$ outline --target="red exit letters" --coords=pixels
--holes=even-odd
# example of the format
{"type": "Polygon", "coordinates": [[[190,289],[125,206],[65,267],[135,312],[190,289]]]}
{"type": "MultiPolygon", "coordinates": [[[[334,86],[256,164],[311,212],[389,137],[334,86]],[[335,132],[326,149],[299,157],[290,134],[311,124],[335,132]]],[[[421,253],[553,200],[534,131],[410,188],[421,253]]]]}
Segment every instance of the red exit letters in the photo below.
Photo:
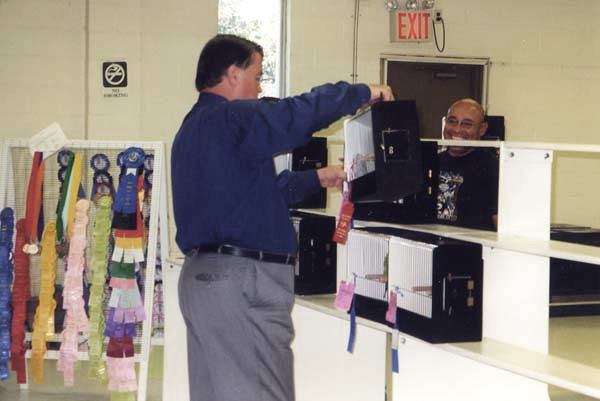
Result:
{"type": "Polygon", "coordinates": [[[420,12],[398,11],[397,14],[397,20],[396,41],[426,41],[430,40],[430,30],[429,26],[431,18],[431,13],[427,12],[420,12]]]}

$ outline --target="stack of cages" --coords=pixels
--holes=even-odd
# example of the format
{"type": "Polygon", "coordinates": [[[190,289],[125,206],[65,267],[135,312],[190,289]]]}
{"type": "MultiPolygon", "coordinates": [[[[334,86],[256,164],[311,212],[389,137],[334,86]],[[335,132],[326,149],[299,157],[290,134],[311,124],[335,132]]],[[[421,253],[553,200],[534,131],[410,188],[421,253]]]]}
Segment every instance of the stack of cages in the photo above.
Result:
{"type": "Polygon", "coordinates": [[[354,303],[357,315],[384,324],[391,325],[385,318],[391,293],[395,293],[397,301],[396,324],[400,331],[432,343],[480,341],[482,322],[482,278],[483,268],[481,245],[434,235],[386,227],[373,227],[362,229],[354,229],[349,232],[347,244],[348,266],[348,276],[356,282],[354,303]]]}
{"type": "MultiPolygon", "coordinates": [[[[481,340],[482,282],[483,265],[480,245],[432,235],[387,227],[362,228],[349,231],[346,247],[348,265],[347,278],[355,282],[355,308],[357,315],[383,324],[392,325],[385,320],[390,295],[395,292],[397,300],[396,324],[400,331],[433,343],[481,340]]],[[[393,101],[376,103],[344,123],[345,145],[344,166],[348,176],[350,197],[355,207],[354,219],[405,224],[435,222],[438,180],[437,142],[420,142],[415,101],[393,101]]]]}
{"type": "MultiPolygon", "coordinates": [[[[335,230],[335,217],[320,213],[312,210],[326,208],[327,193],[325,188],[320,188],[317,192],[298,203],[290,206],[290,218],[293,224],[297,235],[298,249],[295,271],[295,293],[299,295],[305,295],[328,294],[336,292],[337,247],[332,238],[335,230]]],[[[322,168],[327,166],[328,151],[326,138],[320,137],[313,137],[306,145],[295,149],[291,152],[276,156],[274,161],[277,174],[286,169],[293,171],[302,171],[322,168]]]]}

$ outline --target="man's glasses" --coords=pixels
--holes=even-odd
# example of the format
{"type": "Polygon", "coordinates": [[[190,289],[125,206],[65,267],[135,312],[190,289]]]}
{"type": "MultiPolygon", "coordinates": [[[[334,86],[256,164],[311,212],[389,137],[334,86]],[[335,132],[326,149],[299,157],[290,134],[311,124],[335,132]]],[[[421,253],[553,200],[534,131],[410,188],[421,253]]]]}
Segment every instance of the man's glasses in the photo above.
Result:
{"type": "Polygon", "coordinates": [[[445,124],[451,127],[455,127],[460,126],[460,128],[468,130],[473,128],[481,124],[481,122],[477,123],[476,124],[473,120],[467,119],[463,120],[459,122],[457,118],[449,117],[451,118],[447,118],[445,124]]]}

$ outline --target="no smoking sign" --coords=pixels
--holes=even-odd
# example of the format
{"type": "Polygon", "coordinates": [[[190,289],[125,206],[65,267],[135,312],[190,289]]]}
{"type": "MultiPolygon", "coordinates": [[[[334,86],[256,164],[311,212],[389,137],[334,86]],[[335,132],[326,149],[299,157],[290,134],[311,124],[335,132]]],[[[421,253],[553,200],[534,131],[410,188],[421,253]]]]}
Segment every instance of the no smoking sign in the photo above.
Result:
{"type": "Polygon", "coordinates": [[[102,68],[103,86],[106,88],[116,88],[127,87],[127,62],[102,62],[102,68]]]}

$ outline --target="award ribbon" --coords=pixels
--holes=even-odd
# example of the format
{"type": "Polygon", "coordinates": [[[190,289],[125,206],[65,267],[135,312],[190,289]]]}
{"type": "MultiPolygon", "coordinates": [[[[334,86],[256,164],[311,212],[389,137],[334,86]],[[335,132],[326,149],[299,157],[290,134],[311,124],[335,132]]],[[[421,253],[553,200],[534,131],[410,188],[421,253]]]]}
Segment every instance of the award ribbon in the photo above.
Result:
{"type": "Polygon", "coordinates": [[[110,391],[127,392],[137,390],[137,382],[134,365],[134,355],[133,340],[130,336],[119,339],[115,338],[110,338],[107,350],[107,362],[109,382],[108,387],[110,391]]]}
{"type": "MultiPolygon", "coordinates": [[[[353,294],[351,306],[350,311],[350,330],[347,347],[347,352],[353,353],[355,341],[356,333],[356,313],[355,298],[355,294],[353,294]]],[[[353,274],[353,287],[356,288],[356,274],[353,274]]]]}
{"type": "MultiPolygon", "coordinates": [[[[104,334],[110,338],[107,353],[107,368],[110,390],[122,393],[136,391],[137,383],[134,365],[133,337],[135,336],[135,323],[145,320],[145,314],[140,293],[136,281],[136,268],[139,269],[139,264],[144,262],[144,228],[140,210],[144,195],[144,182],[141,174],[145,156],[142,148],[127,148],[118,158],[118,163],[122,168],[119,185],[115,198],[112,226],[115,230],[115,244],[111,259],[111,284],[112,290],[109,302],[110,311],[106,323],[104,334]]],[[[113,393],[111,398],[128,396],[113,393]]]]}
{"type": "Polygon", "coordinates": [[[136,214],[138,211],[138,179],[141,175],[145,154],[141,148],[131,147],[122,152],[124,153],[120,156],[121,166],[124,172],[121,176],[113,207],[114,214],[113,217],[113,228],[118,228],[130,230],[136,229],[137,221],[136,214]]]}
{"type": "Polygon", "coordinates": [[[25,215],[26,223],[26,237],[29,244],[26,245],[24,251],[30,254],[35,254],[40,250],[36,244],[39,240],[40,230],[43,226],[42,198],[44,174],[44,162],[42,152],[35,152],[33,158],[32,166],[28,186],[25,215]]]}
{"type": "Polygon", "coordinates": [[[60,152],[58,156],[58,162],[62,167],[60,168],[65,170],[64,176],[64,180],[62,180],[59,201],[57,207],[57,225],[56,223],[57,242],[63,244],[67,242],[64,234],[64,230],[67,226],[67,222],[66,218],[63,219],[65,204],[67,203],[69,184],[74,160],[74,156],[73,152],[65,150],[60,152]]]}
{"type": "Polygon", "coordinates": [[[65,207],[63,211],[63,215],[66,214],[67,218],[66,234],[67,240],[70,240],[72,233],[75,214],[75,209],[78,197],[79,189],[81,184],[82,172],[82,154],[75,154],[72,169],[68,186],[68,192],[65,207]]]}
{"type": "Polygon", "coordinates": [[[93,155],[90,161],[90,165],[94,172],[92,190],[89,199],[94,200],[104,195],[114,196],[114,191],[113,180],[109,170],[110,166],[110,162],[108,158],[105,154],[100,153],[93,155]]]}
{"type": "Polygon", "coordinates": [[[35,383],[42,384],[44,379],[44,356],[46,352],[46,340],[54,337],[54,312],[56,307],[56,303],[54,299],[54,293],[56,274],[56,263],[57,257],[55,245],[56,231],[56,224],[53,220],[46,224],[42,237],[42,250],[40,258],[41,287],[39,297],[39,304],[36,310],[34,319],[32,339],[32,349],[29,367],[29,372],[35,383]]]}
{"type": "Polygon", "coordinates": [[[87,199],[80,199],[76,202],[73,224],[63,291],[63,308],[65,312],[64,328],[61,334],[61,343],[57,369],[63,372],[65,386],[74,386],[74,364],[77,359],[78,345],[78,337],[80,332],[87,336],[89,329],[89,322],[85,310],[83,295],[83,273],[85,265],[86,229],[89,220],[87,215],[90,203],[87,199]]]}
{"type": "Polygon", "coordinates": [[[89,273],[91,277],[91,286],[89,302],[89,314],[90,324],[88,342],[88,353],[89,357],[88,370],[88,378],[97,379],[103,382],[107,379],[106,367],[102,357],[102,352],[104,336],[105,318],[103,313],[104,291],[106,280],[111,229],[110,215],[113,202],[111,196],[101,196],[97,201],[97,205],[95,222],[93,234],[92,253],[91,261],[89,267],[89,273]]]}
{"type": "Polygon", "coordinates": [[[11,310],[11,285],[13,278],[13,267],[11,254],[13,246],[12,240],[14,227],[14,216],[12,208],[4,208],[0,213],[0,381],[8,380],[10,376],[10,372],[8,366],[8,362],[10,358],[11,344],[11,319],[12,315],[11,310]]]}
{"type": "Polygon", "coordinates": [[[13,313],[11,325],[11,369],[17,373],[17,383],[21,384],[25,384],[27,380],[26,374],[25,355],[27,348],[25,341],[25,324],[27,315],[26,308],[29,297],[30,278],[29,267],[29,256],[22,250],[27,242],[26,237],[26,219],[19,219],[16,225],[16,235],[13,260],[14,264],[14,276],[12,300],[13,313]]]}

